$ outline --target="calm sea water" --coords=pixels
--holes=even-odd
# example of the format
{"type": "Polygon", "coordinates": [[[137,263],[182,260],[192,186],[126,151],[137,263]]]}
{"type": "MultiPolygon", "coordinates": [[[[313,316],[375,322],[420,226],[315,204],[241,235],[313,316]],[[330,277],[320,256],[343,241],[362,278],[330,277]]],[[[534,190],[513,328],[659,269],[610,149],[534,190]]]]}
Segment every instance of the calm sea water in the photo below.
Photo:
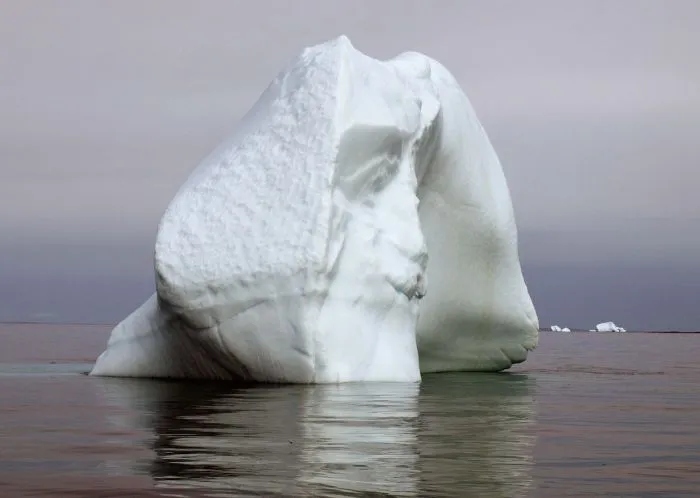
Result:
{"type": "Polygon", "coordinates": [[[239,389],[223,384],[93,378],[81,375],[104,346],[110,329],[98,326],[0,325],[0,495],[61,497],[136,496],[273,496],[572,497],[577,496],[700,497],[700,335],[542,333],[541,345],[528,362],[502,374],[451,374],[426,376],[422,385],[383,384],[239,389]]]}

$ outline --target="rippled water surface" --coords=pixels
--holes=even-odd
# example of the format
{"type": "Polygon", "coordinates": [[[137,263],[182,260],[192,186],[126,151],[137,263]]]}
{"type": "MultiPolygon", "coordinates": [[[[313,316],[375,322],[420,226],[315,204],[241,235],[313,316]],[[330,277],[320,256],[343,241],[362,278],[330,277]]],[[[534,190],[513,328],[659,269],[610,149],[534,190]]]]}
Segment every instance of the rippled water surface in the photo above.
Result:
{"type": "Polygon", "coordinates": [[[450,374],[426,376],[421,385],[381,384],[300,387],[238,388],[223,384],[93,378],[81,375],[104,346],[109,330],[103,326],[0,325],[0,496],[353,496],[562,497],[567,496],[700,497],[700,335],[542,333],[540,347],[525,364],[503,374],[450,374]]]}

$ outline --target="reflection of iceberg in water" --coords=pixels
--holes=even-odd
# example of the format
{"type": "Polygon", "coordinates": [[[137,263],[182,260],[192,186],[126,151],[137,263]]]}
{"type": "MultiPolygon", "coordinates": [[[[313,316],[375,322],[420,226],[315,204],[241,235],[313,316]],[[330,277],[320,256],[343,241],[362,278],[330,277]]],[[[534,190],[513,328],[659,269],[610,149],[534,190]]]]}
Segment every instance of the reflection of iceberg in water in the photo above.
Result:
{"type": "Polygon", "coordinates": [[[303,439],[302,470],[299,479],[307,493],[321,493],[325,496],[336,493],[378,493],[393,496],[416,496],[418,448],[417,441],[419,383],[354,384],[332,386],[315,386],[310,388],[304,402],[305,409],[301,423],[303,439]]]}
{"type": "Polygon", "coordinates": [[[110,419],[111,424],[151,432],[152,461],[145,468],[124,469],[119,473],[150,473],[161,492],[191,491],[216,495],[256,494],[267,496],[335,496],[339,495],[448,496],[517,496],[528,490],[532,448],[527,429],[532,418],[531,386],[525,376],[504,374],[443,374],[426,377],[422,384],[361,384],[244,388],[223,384],[189,383],[117,379],[98,379],[111,403],[123,406],[121,417],[110,419]]]}
{"type": "Polygon", "coordinates": [[[532,427],[534,423],[534,382],[525,375],[507,374],[442,374],[424,377],[419,398],[420,428],[418,439],[420,450],[419,468],[421,485],[419,496],[446,496],[505,497],[524,496],[532,489],[532,454],[534,443],[532,427]]]}
{"type": "Polygon", "coordinates": [[[190,383],[100,378],[112,401],[121,402],[130,413],[111,422],[122,424],[135,424],[154,432],[151,444],[154,455],[148,470],[159,489],[208,491],[212,497],[217,492],[244,492],[262,493],[267,496],[294,494],[300,456],[299,419],[302,400],[300,388],[264,387],[252,389],[240,389],[225,383],[190,383]]]}

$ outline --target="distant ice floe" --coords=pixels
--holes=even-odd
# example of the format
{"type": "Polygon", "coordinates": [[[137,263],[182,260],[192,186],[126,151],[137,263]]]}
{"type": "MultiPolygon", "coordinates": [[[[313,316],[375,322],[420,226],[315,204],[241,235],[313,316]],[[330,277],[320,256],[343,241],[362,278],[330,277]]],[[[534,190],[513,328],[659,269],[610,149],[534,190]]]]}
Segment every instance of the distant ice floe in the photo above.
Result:
{"type": "Polygon", "coordinates": [[[612,321],[603,322],[596,325],[595,329],[591,330],[593,332],[626,332],[626,329],[618,326],[612,321]]]}
{"type": "MultiPolygon", "coordinates": [[[[617,326],[614,322],[610,321],[606,322],[603,322],[596,325],[595,328],[589,330],[589,332],[626,332],[625,328],[617,326]]],[[[549,329],[553,332],[561,332],[566,333],[571,332],[571,329],[567,327],[561,327],[558,325],[552,325],[549,329]]]]}
{"type": "Polygon", "coordinates": [[[551,331],[556,332],[562,332],[567,333],[572,331],[567,327],[563,327],[563,328],[557,325],[554,325],[550,327],[551,331]]]}

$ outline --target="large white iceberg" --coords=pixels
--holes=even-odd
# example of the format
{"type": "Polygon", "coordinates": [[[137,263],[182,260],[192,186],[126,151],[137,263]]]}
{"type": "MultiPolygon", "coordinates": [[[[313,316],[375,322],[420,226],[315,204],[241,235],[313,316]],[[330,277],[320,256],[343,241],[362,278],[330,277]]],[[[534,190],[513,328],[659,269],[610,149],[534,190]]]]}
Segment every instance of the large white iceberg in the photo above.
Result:
{"type": "Polygon", "coordinates": [[[156,294],[114,329],[105,352],[97,359],[92,375],[230,379],[269,382],[419,381],[421,372],[456,370],[498,371],[524,360],[537,341],[538,321],[520,269],[512,204],[500,163],[468,100],[451,74],[437,62],[419,53],[405,53],[389,61],[378,61],[356,50],[345,36],[307,49],[273,81],[231,136],[190,175],[161,218],[155,246],[156,294]]]}
{"type": "Polygon", "coordinates": [[[618,326],[612,321],[607,321],[609,322],[604,322],[597,324],[594,331],[599,332],[626,332],[626,329],[618,326]]]}

